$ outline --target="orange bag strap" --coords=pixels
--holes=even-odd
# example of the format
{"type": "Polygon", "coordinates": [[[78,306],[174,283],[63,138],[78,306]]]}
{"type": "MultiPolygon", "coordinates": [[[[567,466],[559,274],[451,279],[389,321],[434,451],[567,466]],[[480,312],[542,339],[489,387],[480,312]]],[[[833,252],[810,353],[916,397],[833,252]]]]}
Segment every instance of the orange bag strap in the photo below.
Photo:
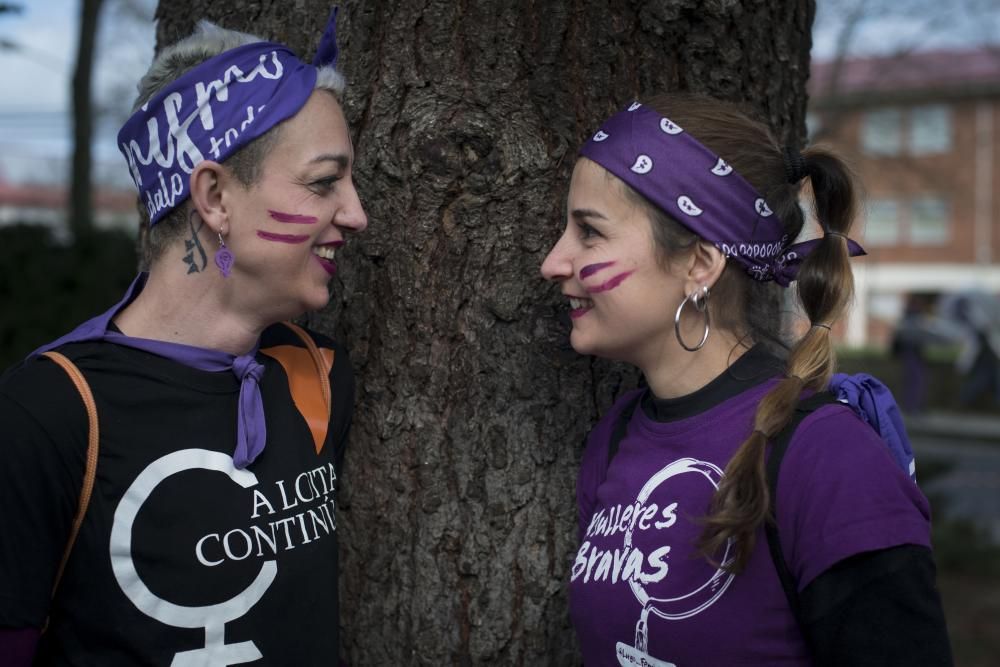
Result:
{"type": "Polygon", "coordinates": [[[85,472],[77,510],[66,546],[53,584],[52,595],[54,597],[83,521],[94,487],[99,449],[99,427],[96,406],[90,387],[76,365],[66,357],[58,352],[48,351],[42,355],[57,363],[68,375],[83,399],[87,413],[89,425],[85,472]]]}
{"type": "Polygon", "coordinates": [[[292,330],[305,344],[315,365],[320,382],[323,399],[329,413],[332,408],[332,397],[329,379],[329,373],[330,369],[311,336],[303,329],[297,325],[288,321],[282,323],[292,330]]]}

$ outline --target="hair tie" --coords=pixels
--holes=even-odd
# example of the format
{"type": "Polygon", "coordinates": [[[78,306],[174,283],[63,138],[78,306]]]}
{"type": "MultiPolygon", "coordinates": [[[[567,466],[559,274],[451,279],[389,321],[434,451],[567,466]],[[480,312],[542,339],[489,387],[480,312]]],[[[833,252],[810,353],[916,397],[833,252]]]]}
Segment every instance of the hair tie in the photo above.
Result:
{"type": "Polygon", "coordinates": [[[845,240],[848,240],[848,236],[842,232],[830,230],[824,230],[824,236],[834,236],[839,237],[845,240]]]}
{"type": "Polygon", "coordinates": [[[786,147],[784,151],[784,166],[787,182],[791,184],[796,184],[802,180],[806,174],[806,163],[805,159],[797,149],[790,147],[786,147]]]}
{"type": "Polygon", "coordinates": [[[815,327],[821,327],[829,331],[832,331],[831,326],[827,324],[823,323],[812,323],[810,328],[815,327]]]}

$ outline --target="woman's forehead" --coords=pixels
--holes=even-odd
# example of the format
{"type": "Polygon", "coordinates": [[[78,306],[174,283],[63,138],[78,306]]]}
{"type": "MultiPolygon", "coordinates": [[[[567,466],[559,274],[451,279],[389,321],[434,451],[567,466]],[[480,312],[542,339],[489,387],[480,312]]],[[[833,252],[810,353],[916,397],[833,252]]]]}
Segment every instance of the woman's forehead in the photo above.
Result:
{"type": "Polygon", "coordinates": [[[353,149],[346,119],[339,104],[333,96],[323,91],[315,91],[302,109],[285,124],[279,137],[277,149],[281,152],[291,154],[298,160],[336,162],[343,167],[349,167],[353,161],[353,149]]]}
{"type": "Polygon", "coordinates": [[[598,164],[586,158],[580,158],[575,165],[571,181],[569,194],[568,198],[572,206],[577,203],[584,202],[590,202],[594,205],[600,205],[624,212],[632,212],[636,207],[636,202],[626,194],[626,186],[623,181],[598,164]]]}

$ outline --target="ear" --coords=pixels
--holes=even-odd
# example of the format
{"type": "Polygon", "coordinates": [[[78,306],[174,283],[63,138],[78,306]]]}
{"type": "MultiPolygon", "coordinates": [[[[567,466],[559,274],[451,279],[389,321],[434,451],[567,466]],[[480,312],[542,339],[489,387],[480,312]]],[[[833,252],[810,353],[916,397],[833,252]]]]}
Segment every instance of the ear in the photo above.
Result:
{"type": "Polygon", "coordinates": [[[691,294],[702,286],[713,287],[725,268],[726,260],[725,256],[715,245],[701,239],[695,245],[692,251],[687,264],[688,271],[685,277],[685,294],[691,294]]]}
{"type": "Polygon", "coordinates": [[[229,214],[223,196],[223,191],[230,177],[226,169],[214,161],[205,160],[196,165],[190,177],[190,194],[192,203],[201,218],[214,233],[226,234],[229,221],[229,214]]]}

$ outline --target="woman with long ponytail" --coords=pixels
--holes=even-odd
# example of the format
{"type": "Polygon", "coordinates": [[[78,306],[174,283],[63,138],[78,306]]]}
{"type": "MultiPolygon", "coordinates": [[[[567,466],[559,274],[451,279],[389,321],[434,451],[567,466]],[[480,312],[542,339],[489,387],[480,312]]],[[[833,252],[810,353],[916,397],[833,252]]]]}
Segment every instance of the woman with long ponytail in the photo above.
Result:
{"type": "Polygon", "coordinates": [[[582,148],[568,194],[566,230],[543,262],[542,273],[569,299],[572,345],[578,352],[629,362],[641,369],[648,387],[623,395],[589,435],[578,482],[580,545],[571,569],[571,613],[586,665],[951,665],[950,647],[934,578],[928,502],[908,474],[895,463],[879,434],[848,407],[829,398],[828,388],[836,367],[830,332],[853,296],[850,258],[864,252],[849,236],[858,204],[851,174],[841,159],[823,149],[784,150],[765,126],[728,104],[698,95],[669,95],[634,104],[608,119],[582,148]],[[808,322],[796,341],[784,331],[782,313],[790,308],[785,289],[791,287],[808,322]],[[799,201],[808,182],[819,231],[811,236],[799,201]],[[780,462],[780,477],[767,468],[780,462]]]}

